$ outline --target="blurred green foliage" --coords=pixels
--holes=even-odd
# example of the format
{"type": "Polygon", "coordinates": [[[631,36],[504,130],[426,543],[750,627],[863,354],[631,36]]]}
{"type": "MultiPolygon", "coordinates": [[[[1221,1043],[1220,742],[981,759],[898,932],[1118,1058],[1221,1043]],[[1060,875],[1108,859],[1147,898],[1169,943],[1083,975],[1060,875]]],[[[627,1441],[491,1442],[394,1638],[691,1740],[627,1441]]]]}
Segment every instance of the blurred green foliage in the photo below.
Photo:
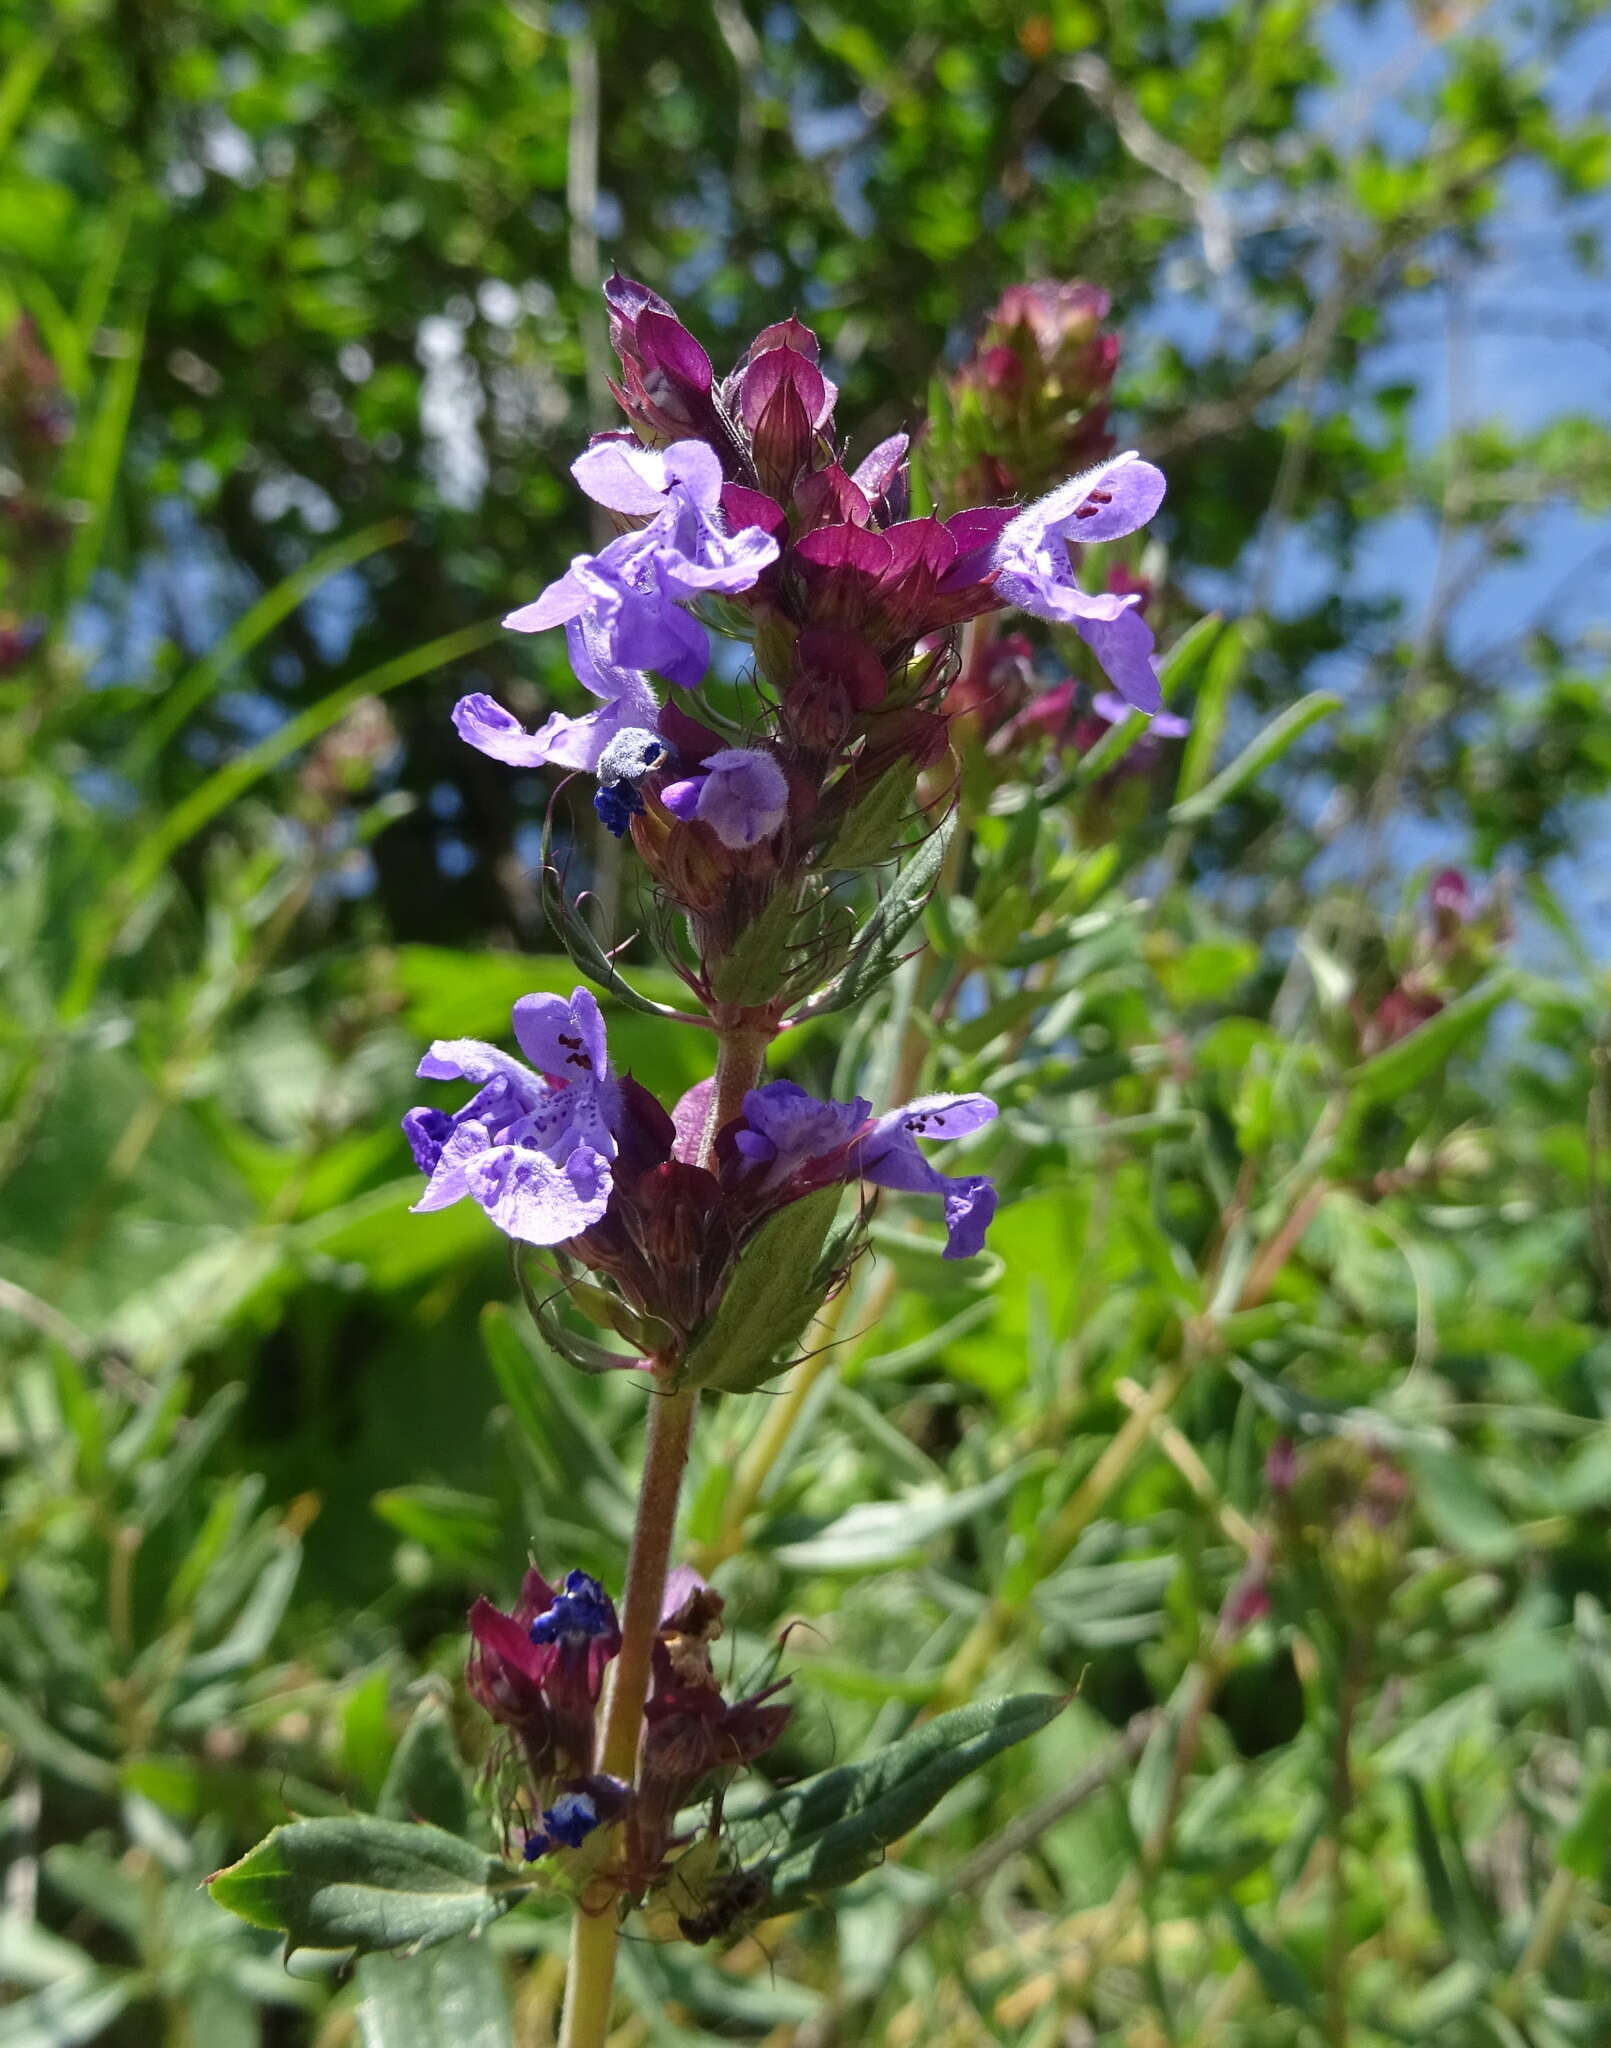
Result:
{"type": "MultiPolygon", "coordinates": [[[[396,1755],[421,1699],[473,1760],[485,1747],[457,1685],[468,1599],[511,1589],[525,1556],[620,1575],[642,1396],[560,1366],[524,1327],[501,1242],[461,1209],[417,1219],[397,1123],[424,1038],[502,1033],[511,996],[574,979],[543,927],[530,865],[549,792],[454,743],[446,708],[473,687],[533,712],[568,689],[557,648],[500,638],[495,619],[586,542],[564,464],[608,408],[597,278],[610,257],[672,295],[720,357],[792,306],[821,329],[865,445],[919,416],[926,383],[1005,283],[1048,272],[1099,281],[1127,338],[1119,418],[1171,477],[1157,577],[1165,646],[1213,607],[1177,678],[1195,733],[1125,805],[1091,772],[1007,780],[972,825],[962,888],[929,908],[937,968],[779,1048],[786,1071],[891,1101],[920,1074],[1007,1104],[991,1163],[1009,1194],[986,1262],[949,1268],[909,1215],[886,1213],[833,1351],[784,1396],[716,1406],[691,1484],[687,1540],[727,1588],[743,1664],[786,1622],[800,1714],[770,1766],[781,1782],[901,1735],[932,1705],[1031,1687],[1078,1695],[1059,1721],[958,1791],[896,1859],[729,1956],[628,1946],[629,2039],[1591,2048],[1611,2032],[1605,1820],[1611,1780],[1611,1374],[1604,979],[1578,903],[1611,772],[1611,724],[1584,524],[1606,510],[1611,438],[1567,377],[1545,407],[1481,409],[1451,368],[1489,318],[1545,353],[1562,289],[1594,300],[1611,141],[1578,81],[1606,59],[1594,10],[1046,5],[617,6],[72,0],[0,20],[0,311],[30,318],[54,373],[8,356],[0,422],[0,631],[45,628],[0,679],[0,1251],[7,1398],[0,1427],[1,2046],[547,2040],[563,1922],[515,1912],[466,1960],[283,1971],[275,1945],[198,1895],[199,1879],[292,1816],[422,1813],[396,1755]],[[1427,965],[1426,870],[1447,852],[1501,875],[1497,913],[1407,1036],[1376,1030],[1382,1002],[1427,965]],[[1506,252],[1545,218],[1559,268],[1550,305],[1520,303],[1506,252]],[[1290,1438],[1302,1483],[1272,1491],[1264,1460],[1290,1438]]],[[[668,1099],[698,1076],[692,1034],[613,1014],[617,1058],[668,1099]]],[[[598,863],[600,930],[632,932],[629,885],[598,863]]]]}

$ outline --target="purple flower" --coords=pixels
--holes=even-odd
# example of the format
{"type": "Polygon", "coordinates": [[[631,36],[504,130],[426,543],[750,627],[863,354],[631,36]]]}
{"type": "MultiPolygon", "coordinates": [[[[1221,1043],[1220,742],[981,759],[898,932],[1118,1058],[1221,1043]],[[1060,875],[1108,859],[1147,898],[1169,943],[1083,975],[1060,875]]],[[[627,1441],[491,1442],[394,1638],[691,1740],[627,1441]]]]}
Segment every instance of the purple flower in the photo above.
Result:
{"type": "Polygon", "coordinates": [[[657,729],[661,707],[645,673],[618,666],[608,657],[601,628],[595,619],[585,616],[567,622],[566,635],[573,670],[585,689],[602,700],[599,709],[577,718],[553,713],[535,735],[526,733],[514,716],[484,693],[469,694],[457,703],[451,716],[461,738],[492,758],[516,767],[557,766],[596,772],[600,757],[621,731],[657,729]]]}
{"type": "Polygon", "coordinates": [[[1085,593],[1079,586],[1071,544],[1105,541],[1131,534],[1153,517],[1167,488],[1161,472],[1129,451],[1070,481],[1015,516],[1001,533],[993,553],[999,596],[1036,616],[1073,627],[1084,639],[1128,704],[1155,713],[1163,705],[1153,657],[1154,637],[1139,613],[1140,593],[1085,593]]]}
{"type": "Polygon", "coordinates": [[[630,1788],[621,1780],[601,1774],[590,1776],[580,1787],[562,1793],[539,1816],[539,1826],[527,1835],[523,1850],[524,1861],[534,1862],[557,1848],[577,1848],[597,1829],[624,1814],[630,1799],[630,1788]]]}
{"type": "Polygon", "coordinates": [[[708,633],[682,606],[708,593],[734,594],[750,589],[779,553],[776,540],[756,526],[729,533],[720,511],[722,472],[716,452],[703,441],[680,440],[661,453],[621,440],[603,439],[584,451],[571,470],[596,503],[649,524],[619,536],[596,555],[582,555],[532,603],[508,615],[503,623],[514,631],[535,632],[585,616],[594,622],[608,661],[627,670],[655,671],[688,688],[701,680],[709,661],[708,633]]]}
{"type": "Polygon", "coordinates": [[[579,988],[568,1002],[550,993],[523,997],[513,1009],[515,1036],[537,1071],[488,1044],[471,1040],[437,1041],[418,1066],[421,1077],[466,1080],[478,1091],[456,1114],[416,1107],[402,1121],[417,1163],[429,1177],[415,1212],[433,1211],[470,1195],[509,1236],[539,1245],[561,1244],[601,1219],[609,1204],[622,1092],[608,1068],[603,1021],[595,997],[579,988]]]}
{"type": "Polygon", "coordinates": [[[917,1138],[946,1139],[966,1135],[994,1119],[997,1106],[981,1094],[924,1096],[874,1120],[866,1100],[819,1101],[793,1082],[775,1081],[745,1095],[743,1121],[734,1134],[736,1152],[762,1179],[762,1186],[799,1192],[857,1177],[896,1191],[939,1194],[944,1198],[948,1237],[945,1257],[960,1258],[979,1252],[996,1206],[996,1192],[988,1177],[941,1175],[918,1150],[917,1138]]]}
{"type": "Polygon", "coordinates": [[[789,790],[784,773],[769,753],[752,749],[721,749],[705,757],[701,774],[669,785],[660,793],[665,808],[684,821],[696,818],[709,825],[723,845],[733,849],[747,849],[772,836],[783,823],[787,810],[789,790]]]}

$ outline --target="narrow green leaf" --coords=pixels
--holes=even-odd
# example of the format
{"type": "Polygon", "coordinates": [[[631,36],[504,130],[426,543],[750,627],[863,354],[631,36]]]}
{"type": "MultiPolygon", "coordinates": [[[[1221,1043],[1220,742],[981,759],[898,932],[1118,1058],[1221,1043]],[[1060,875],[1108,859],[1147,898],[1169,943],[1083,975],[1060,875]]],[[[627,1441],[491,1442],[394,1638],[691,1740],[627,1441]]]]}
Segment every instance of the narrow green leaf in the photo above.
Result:
{"type": "Polygon", "coordinates": [[[403,538],[409,523],[400,517],[382,521],[337,541],[267,591],[219,640],[199,663],[167,689],[149,714],[130,752],[126,771],[137,777],[226,680],[239,661],[263,640],[325,581],[403,538]]]}
{"type": "Polygon", "coordinates": [[[1033,1461],[999,1474],[981,1484],[947,1493],[930,1489],[902,1500],[859,1503],[811,1537],[783,1545],[773,1553],[781,1564],[798,1571],[862,1570],[890,1565],[921,1551],[928,1543],[1010,1493],[1033,1461]]]}
{"type": "Polygon", "coordinates": [[[1215,647],[1192,713],[1192,728],[1182,749],[1177,801],[1194,796],[1209,780],[1234,693],[1244,671],[1249,651],[1249,628],[1245,621],[1231,624],[1215,647]]]}
{"type": "Polygon", "coordinates": [[[824,1253],[843,1190],[837,1186],[817,1190],[781,1210],[763,1225],[743,1251],[716,1310],[693,1340],[683,1365],[682,1385],[728,1392],[752,1391],[792,1361],[797,1345],[825,1297],[824,1253]]]}
{"type": "Polygon", "coordinates": [[[141,371],[144,345],[145,309],[143,305],[121,332],[120,351],[103,376],[94,418],[82,444],[75,444],[70,475],[73,489],[86,510],[72,535],[62,580],[69,605],[84,596],[99,562],[121,471],[124,446],[141,371]]]}
{"type": "Polygon", "coordinates": [[[188,1682],[218,1677],[246,1669],[266,1653],[289,1603],[301,1567],[301,1546],[297,1541],[283,1540],[262,1570],[225,1638],[212,1648],[190,1658],[182,1669],[188,1682]]]}
{"type": "Polygon", "coordinates": [[[540,901],[550,925],[573,964],[627,1007],[643,1013],[669,1019],[679,1018],[683,1014],[673,1007],[649,1000],[626,982],[582,914],[572,904],[565,890],[564,877],[552,859],[552,807],[545,817],[539,853],[538,876],[540,901]]]}
{"type": "Polygon", "coordinates": [[[852,943],[845,964],[836,978],[801,1006],[794,1022],[831,1013],[858,1003],[895,969],[905,937],[925,909],[939,878],[956,821],[953,811],[921,843],[901,868],[852,943]]]}
{"type": "Polygon", "coordinates": [[[1505,1516],[1483,1485],[1473,1460],[1456,1449],[1431,1450],[1420,1447],[1405,1454],[1415,1482],[1415,1496],[1418,1507],[1440,1539],[1456,1552],[1488,1562],[1503,1562],[1516,1555],[1522,1543],[1521,1533],[1505,1516]]]}
{"type": "Polygon", "coordinates": [[[491,1371],[515,1416],[545,1487],[551,1488],[555,1499],[601,1493],[619,1509],[627,1503],[630,1491],[625,1473],[610,1445],[575,1398],[568,1372],[553,1360],[538,1342],[528,1338],[508,1308],[500,1304],[488,1304],[481,1313],[481,1333],[491,1371]]]}
{"type": "Polygon", "coordinates": [[[56,49],[63,29],[59,28],[53,32],[39,32],[20,45],[0,76],[0,150],[6,149],[56,49]]]}
{"type": "Polygon", "coordinates": [[[135,1974],[95,1969],[48,1987],[0,2011],[0,2048],[69,2048],[101,2038],[134,1996],[139,1980],[135,1974]]]}
{"type": "Polygon", "coordinates": [[[1460,1047],[1480,1031],[1494,1011],[1512,992],[1515,976],[1507,968],[1492,975],[1404,1037],[1360,1065],[1347,1076],[1357,1103],[1367,1104],[1394,1100],[1446,1063],[1460,1047]]]}
{"type": "Polygon", "coordinates": [[[50,1775],[89,1791],[109,1793],[115,1785],[115,1773],[110,1763],[79,1746],[50,1725],[27,1700],[4,1684],[0,1684],[0,1731],[19,1754],[50,1775]]]}
{"type": "Polygon", "coordinates": [[[1314,692],[1305,696],[1268,724],[1231,763],[1200,790],[1171,807],[1169,821],[1177,825],[1198,823],[1239,793],[1282,756],[1314,725],[1340,708],[1341,699],[1329,692],[1314,692]]]}
{"type": "Polygon", "coordinates": [[[59,1005],[64,1023],[81,1017],[94,997],[102,969],[130,915],[181,848],[274,769],[339,722],[361,699],[386,693],[489,643],[501,629],[495,621],[458,630],[380,665],[334,691],[217,771],[173,808],[133,849],[115,886],[87,918],[81,931],[73,971],[59,1005]]]}
{"type": "Polygon", "coordinates": [[[1273,2005],[1298,2012],[1313,2020],[1316,2015],[1315,2003],[1308,1981],[1287,1952],[1269,1942],[1255,1930],[1234,1898],[1226,1897],[1224,1907],[1234,1938],[1273,2005]]]}
{"type": "Polygon", "coordinates": [[[372,1504],[378,1516],[409,1540],[422,1546],[426,1552],[450,1565],[481,1572],[488,1566],[499,1536],[497,1504],[488,1497],[430,1484],[388,1489],[374,1496],[372,1504]]]}
{"type": "Polygon", "coordinates": [[[1455,1951],[1475,1961],[1494,1966],[1498,1959],[1492,1935],[1485,1924],[1480,1905],[1456,1879],[1459,1863],[1452,1867],[1443,1852],[1436,1825],[1420,1784],[1413,1777],[1402,1780],[1410,1809],[1413,1840],[1432,1912],[1455,1951]]]}
{"type": "Polygon", "coordinates": [[[735,1845],[742,1857],[748,1843],[769,1844],[773,1850],[758,1873],[769,1886],[766,1914],[790,1911],[858,1877],[876,1865],[890,1845],[922,1820],[948,1791],[1007,1748],[1038,1732],[1064,1709],[1064,1696],[1025,1695],[980,1702],[939,1716],[861,1763],[836,1767],[779,1796],[735,1828],[735,1845]],[[780,1847],[775,1839],[779,1826],[785,1833],[780,1847]]]}
{"type": "Polygon", "coordinates": [[[371,1952],[404,1948],[424,1949],[457,1936],[475,1934],[509,1910],[531,1888],[499,1860],[436,1827],[361,1816],[298,1821],[276,1829],[244,1857],[208,1880],[214,1899],[243,1920],[286,1935],[288,1952],[305,1947],[371,1952]]]}

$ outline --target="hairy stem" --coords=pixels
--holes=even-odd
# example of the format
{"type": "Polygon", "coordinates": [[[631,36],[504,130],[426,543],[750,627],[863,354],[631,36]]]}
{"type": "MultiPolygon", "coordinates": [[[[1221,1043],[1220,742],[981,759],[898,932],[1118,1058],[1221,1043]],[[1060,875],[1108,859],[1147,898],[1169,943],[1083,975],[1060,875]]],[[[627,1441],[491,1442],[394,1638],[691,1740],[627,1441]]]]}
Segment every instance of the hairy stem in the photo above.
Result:
{"type": "MultiPolygon", "coordinates": [[[[675,1529],[678,1498],[697,1406],[696,1391],[661,1392],[651,1404],[646,1452],[621,1617],[621,1649],[613,1665],[605,1709],[599,1768],[604,1772],[632,1782],[635,1776],[651,1663],[675,1529]]],[[[617,1903],[613,1898],[602,1910],[590,1912],[579,1903],[574,1920],[559,2048],[602,2048],[607,2038],[619,1925],[617,1903]]]]}
{"type": "MultiPolygon", "coordinates": [[[[620,1650],[613,1664],[604,1713],[599,1765],[602,1772],[634,1782],[650,1678],[653,1644],[658,1629],[676,1525],[679,1496],[698,1405],[697,1390],[662,1388],[651,1403],[644,1463],[622,1606],[620,1650]]],[[[579,1904],[574,1917],[559,2048],[604,2048],[608,2035],[620,1921],[615,1899],[592,1913],[579,1904]]],[[[744,1094],[756,1083],[771,1033],[746,1012],[719,1026],[718,1063],[699,1163],[709,1165],[717,1131],[741,1110],[744,1094]]]]}
{"type": "Polygon", "coordinates": [[[725,1124],[741,1114],[745,1095],[757,1084],[762,1071],[766,1050],[775,1031],[771,1025],[757,1021],[758,1012],[737,1010],[729,1017],[717,1016],[718,1057],[700,1150],[699,1164],[710,1166],[716,1137],[725,1124]]]}

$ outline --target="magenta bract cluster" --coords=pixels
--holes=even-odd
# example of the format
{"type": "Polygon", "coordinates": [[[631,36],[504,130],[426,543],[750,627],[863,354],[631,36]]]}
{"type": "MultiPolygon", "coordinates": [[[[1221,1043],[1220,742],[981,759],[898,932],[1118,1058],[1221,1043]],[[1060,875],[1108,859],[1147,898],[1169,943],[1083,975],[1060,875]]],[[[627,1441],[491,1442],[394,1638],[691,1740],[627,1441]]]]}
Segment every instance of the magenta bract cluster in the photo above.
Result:
{"type": "Polygon", "coordinates": [[[599,1581],[574,1570],[557,1589],[534,1567],[526,1573],[516,1606],[507,1614],[481,1598],[471,1610],[467,1684],[474,1699],[507,1734],[518,1788],[508,1825],[528,1863],[583,1844],[598,1828],[623,1821],[622,1870],[628,1889],[638,1893],[654,1881],[676,1840],[675,1821],[707,1783],[754,1761],[777,1743],[792,1711],[774,1700],[781,1683],[729,1702],[714,1671],[710,1647],[722,1634],[723,1598],[687,1567],[669,1574],[652,1651],[651,1681],[635,1784],[596,1770],[596,1723],[606,1672],[620,1650],[621,1636],[613,1603],[599,1581]]]}

